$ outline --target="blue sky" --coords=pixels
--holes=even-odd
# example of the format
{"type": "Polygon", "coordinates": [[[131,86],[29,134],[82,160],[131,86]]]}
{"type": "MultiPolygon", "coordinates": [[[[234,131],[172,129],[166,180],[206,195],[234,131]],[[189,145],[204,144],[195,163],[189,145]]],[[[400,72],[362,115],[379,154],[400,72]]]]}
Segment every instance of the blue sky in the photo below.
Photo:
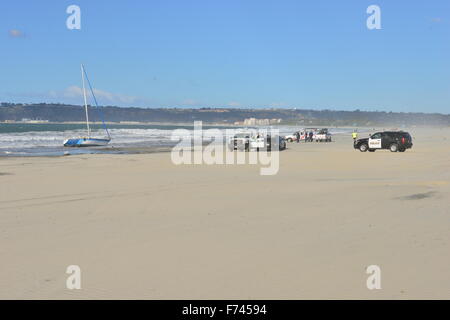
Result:
{"type": "Polygon", "coordinates": [[[352,110],[416,111],[450,113],[450,0],[412,1],[401,0],[379,1],[351,0],[329,1],[200,0],[104,1],[99,0],[41,1],[3,0],[0,5],[0,34],[1,48],[0,101],[31,102],[61,102],[82,104],[79,88],[81,84],[79,64],[84,63],[97,92],[99,103],[105,105],[156,107],[176,106],[215,107],[277,107],[352,110]],[[66,9],[71,3],[81,7],[81,30],[67,30],[66,25],[66,9]],[[381,30],[370,30],[366,28],[367,7],[373,3],[381,7],[381,30]]]}

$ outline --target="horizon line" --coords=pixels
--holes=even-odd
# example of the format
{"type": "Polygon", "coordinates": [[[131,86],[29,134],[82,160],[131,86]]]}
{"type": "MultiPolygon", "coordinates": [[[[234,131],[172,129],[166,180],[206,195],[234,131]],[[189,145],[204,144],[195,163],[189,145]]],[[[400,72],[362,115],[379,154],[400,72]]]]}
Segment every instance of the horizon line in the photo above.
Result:
{"type": "MultiPolygon", "coordinates": [[[[221,110],[219,109],[238,110],[285,110],[314,111],[319,112],[323,111],[338,112],[356,112],[379,113],[388,113],[411,114],[430,114],[450,116],[450,113],[415,111],[389,111],[372,109],[370,110],[366,110],[362,107],[358,107],[352,110],[321,108],[320,109],[308,107],[281,107],[257,106],[253,107],[235,106],[167,106],[152,107],[132,106],[104,105],[99,105],[99,107],[109,107],[125,109],[129,108],[142,109],[184,109],[188,110],[190,109],[194,110],[203,109],[214,109],[221,110]]],[[[84,107],[84,105],[58,102],[35,102],[31,103],[19,102],[11,102],[1,101],[0,104],[27,105],[40,105],[38,104],[54,105],[77,106],[84,107]]],[[[88,104],[89,107],[95,107],[94,105],[88,104]]]]}

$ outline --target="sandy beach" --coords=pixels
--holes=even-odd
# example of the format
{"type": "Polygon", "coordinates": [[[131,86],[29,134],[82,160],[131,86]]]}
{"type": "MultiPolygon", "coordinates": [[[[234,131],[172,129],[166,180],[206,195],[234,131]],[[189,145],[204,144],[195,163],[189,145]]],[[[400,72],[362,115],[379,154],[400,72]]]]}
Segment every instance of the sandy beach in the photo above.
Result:
{"type": "Polygon", "coordinates": [[[279,173],[270,177],[259,175],[260,165],[173,165],[169,153],[118,155],[99,154],[58,157],[0,157],[0,299],[342,299],[450,299],[450,161],[450,129],[408,129],[413,137],[414,148],[403,153],[392,153],[386,150],[373,153],[354,151],[350,135],[336,136],[333,143],[291,143],[280,155],[279,173]],[[82,290],[66,289],[66,268],[70,265],[81,266],[82,290]],[[381,269],[381,290],[367,290],[366,267],[377,264],[381,269]]]}

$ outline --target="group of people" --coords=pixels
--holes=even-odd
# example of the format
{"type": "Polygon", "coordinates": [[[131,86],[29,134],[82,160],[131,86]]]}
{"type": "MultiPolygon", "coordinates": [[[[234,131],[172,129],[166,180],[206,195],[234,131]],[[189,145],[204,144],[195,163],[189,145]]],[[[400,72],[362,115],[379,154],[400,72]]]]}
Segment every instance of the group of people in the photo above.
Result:
{"type": "Polygon", "coordinates": [[[299,143],[301,139],[301,136],[304,136],[304,141],[307,142],[313,142],[314,133],[313,131],[307,132],[308,131],[302,132],[297,131],[296,134],[296,139],[297,143],[299,143]]]}
{"type": "MultiPolygon", "coordinates": [[[[307,142],[313,142],[314,132],[312,131],[306,132],[308,131],[303,132],[297,131],[295,134],[297,143],[299,143],[301,139],[302,136],[304,136],[304,141],[307,142]]],[[[354,143],[356,143],[358,136],[358,132],[359,131],[355,130],[352,132],[352,136],[354,143]]]]}

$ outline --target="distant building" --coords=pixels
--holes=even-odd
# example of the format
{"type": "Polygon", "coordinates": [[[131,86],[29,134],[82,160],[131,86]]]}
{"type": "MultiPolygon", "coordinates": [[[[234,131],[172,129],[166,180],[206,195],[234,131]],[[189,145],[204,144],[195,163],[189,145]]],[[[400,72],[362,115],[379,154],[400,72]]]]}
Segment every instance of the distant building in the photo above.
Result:
{"type": "Polygon", "coordinates": [[[49,121],[50,120],[34,119],[22,118],[21,122],[28,123],[48,123],[49,121]]]}
{"type": "Polygon", "coordinates": [[[252,118],[248,118],[246,119],[245,119],[243,124],[248,126],[261,125],[265,125],[278,124],[282,122],[282,119],[260,119],[252,118]]]}
{"type": "Polygon", "coordinates": [[[256,119],[254,118],[249,118],[244,120],[244,125],[256,125],[256,119]]]}

